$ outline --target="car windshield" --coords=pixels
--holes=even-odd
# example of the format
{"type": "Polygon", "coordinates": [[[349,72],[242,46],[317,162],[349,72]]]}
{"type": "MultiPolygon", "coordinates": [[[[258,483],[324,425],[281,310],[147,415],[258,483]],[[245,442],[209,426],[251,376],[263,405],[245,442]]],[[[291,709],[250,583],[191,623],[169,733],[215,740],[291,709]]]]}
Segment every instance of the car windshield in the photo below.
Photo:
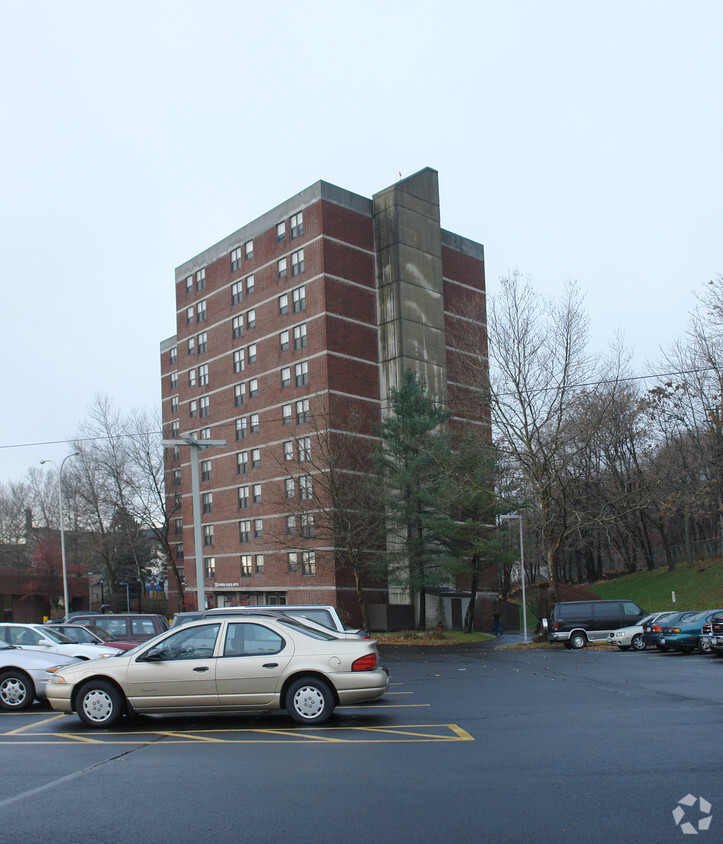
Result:
{"type": "Polygon", "coordinates": [[[48,629],[47,628],[43,630],[44,635],[45,635],[57,644],[72,644],[73,642],[70,638],[54,630],[48,629]]]}
{"type": "Polygon", "coordinates": [[[104,642],[110,642],[114,641],[113,637],[109,634],[103,629],[94,625],[89,625],[85,628],[89,631],[104,642]]]}

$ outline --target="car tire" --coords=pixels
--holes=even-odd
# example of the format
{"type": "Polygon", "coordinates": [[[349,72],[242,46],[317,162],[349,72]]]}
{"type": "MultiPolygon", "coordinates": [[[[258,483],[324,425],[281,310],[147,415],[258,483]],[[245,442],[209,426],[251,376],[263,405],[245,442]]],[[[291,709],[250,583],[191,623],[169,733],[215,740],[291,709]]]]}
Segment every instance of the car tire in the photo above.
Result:
{"type": "Polygon", "coordinates": [[[310,725],[322,723],[328,719],[334,709],[335,703],[334,696],[326,682],[310,677],[306,677],[293,682],[286,692],[285,699],[285,706],[292,719],[299,723],[310,725]]]}
{"type": "Polygon", "coordinates": [[[666,652],[670,650],[671,649],[667,646],[656,644],[656,648],[662,652],[666,652]]]}
{"type": "Polygon", "coordinates": [[[636,651],[641,651],[646,648],[646,644],[643,639],[641,634],[636,634],[631,641],[631,647],[636,651]]]}
{"type": "Polygon", "coordinates": [[[628,645],[621,645],[617,646],[619,650],[623,651],[627,651],[630,650],[630,646],[628,645]]]}
{"type": "Polygon", "coordinates": [[[584,633],[580,632],[574,632],[569,639],[570,645],[572,649],[581,649],[585,647],[587,643],[587,638],[584,633]]]}
{"type": "Polygon", "coordinates": [[[8,670],[0,674],[0,708],[7,711],[20,711],[30,708],[35,698],[35,689],[32,679],[22,671],[16,670],[8,670]]]}
{"type": "Polygon", "coordinates": [[[81,720],[89,726],[97,728],[104,728],[113,726],[121,719],[126,709],[124,697],[120,691],[109,682],[99,680],[87,683],[79,690],[76,702],[76,711],[81,720]]]}

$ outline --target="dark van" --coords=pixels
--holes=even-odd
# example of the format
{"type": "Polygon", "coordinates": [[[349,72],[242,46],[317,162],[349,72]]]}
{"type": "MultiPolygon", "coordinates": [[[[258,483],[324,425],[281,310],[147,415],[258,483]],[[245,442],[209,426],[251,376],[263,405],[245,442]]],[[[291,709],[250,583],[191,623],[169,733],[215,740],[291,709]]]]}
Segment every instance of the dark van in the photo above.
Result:
{"type": "Polygon", "coordinates": [[[550,642],[562,642],[566,648],[579,649],[585,647],[588,641],[607,640],[610,631],[635,624],[648,613],[631,600],[600,600],[590,601],[563,602],[555,604],[548,618],[541,621],[550,642]]]}

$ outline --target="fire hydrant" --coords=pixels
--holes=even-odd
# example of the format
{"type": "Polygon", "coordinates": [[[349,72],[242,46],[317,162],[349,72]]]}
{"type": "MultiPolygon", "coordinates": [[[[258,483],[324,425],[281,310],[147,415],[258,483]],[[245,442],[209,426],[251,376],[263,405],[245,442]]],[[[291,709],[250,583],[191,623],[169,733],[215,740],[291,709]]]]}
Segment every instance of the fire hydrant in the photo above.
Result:
{"type": "Polygon", "coordinates": [[[440,633],[440,635],[443,631],[443,625],[440,621],[438,624],[438,633],[440,633]]]}

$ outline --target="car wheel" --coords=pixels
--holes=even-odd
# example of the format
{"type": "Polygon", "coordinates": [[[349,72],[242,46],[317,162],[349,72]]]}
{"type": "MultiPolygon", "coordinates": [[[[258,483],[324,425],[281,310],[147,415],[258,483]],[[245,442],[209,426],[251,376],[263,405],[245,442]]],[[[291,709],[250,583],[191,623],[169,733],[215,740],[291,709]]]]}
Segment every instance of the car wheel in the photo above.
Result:
{"type": "Polygon", "coordinates": [[[709,642],[706,644],[703,643],[702,639],[699,638],[698,643],[698,649],[701,653],[708,654],[712,653],[712,647],[709,642]]]}
{"type": "Polygon", "coordinates": [[[580,649],[584,648],[587,643],[587,639],[584,633],[580,632],[576,632],[571,635],[570,640],[570,644],[573,649],[580,649]]]}
{"type": "Polygon", "coordinates": [[[35,699],[35,689],[31,678],[23,672],[9,670],[0,674],[0,708],[10,711],[20,711],[29,708],[35,699]]]}
{"type": "Polygon", "coordinates": [[[631,641],[631,645],[633,649],[637,651],[641,651],[645,649],[646,645],[642,637],[642,634],[636,634],[631,641]]]}
{"type": "Polygon", "coordinates": [[[116,687],[109,683],[101,680],[89,682],[80,689],[76,702],[76,711],[79,717],[88,725],[94,727],[110,727],[117,723],[125,712],[125,704],[123,696],[116,687]]]}
{"type": "Polygon", "coordinates": [[[287,692],[285,698],[286,708],[292,718],[299,723],[308,724],[315,724],[324,722],[330,716],[335,704],[334,697],[327,684],[315,678],[303,678],[292,683],[287,692]]]}
{"type": "Polygon", "coordinates": [[[618,648],[622,651],[626,651],[630,649],[630,646],[628,645],[619,645],[618,648]]]}
{"type": "Polygon", "coordinates": [[[661,651],[662,652],[667,652],[670,648],[667,646],[656,644],[657,649],[661,651]]]}

